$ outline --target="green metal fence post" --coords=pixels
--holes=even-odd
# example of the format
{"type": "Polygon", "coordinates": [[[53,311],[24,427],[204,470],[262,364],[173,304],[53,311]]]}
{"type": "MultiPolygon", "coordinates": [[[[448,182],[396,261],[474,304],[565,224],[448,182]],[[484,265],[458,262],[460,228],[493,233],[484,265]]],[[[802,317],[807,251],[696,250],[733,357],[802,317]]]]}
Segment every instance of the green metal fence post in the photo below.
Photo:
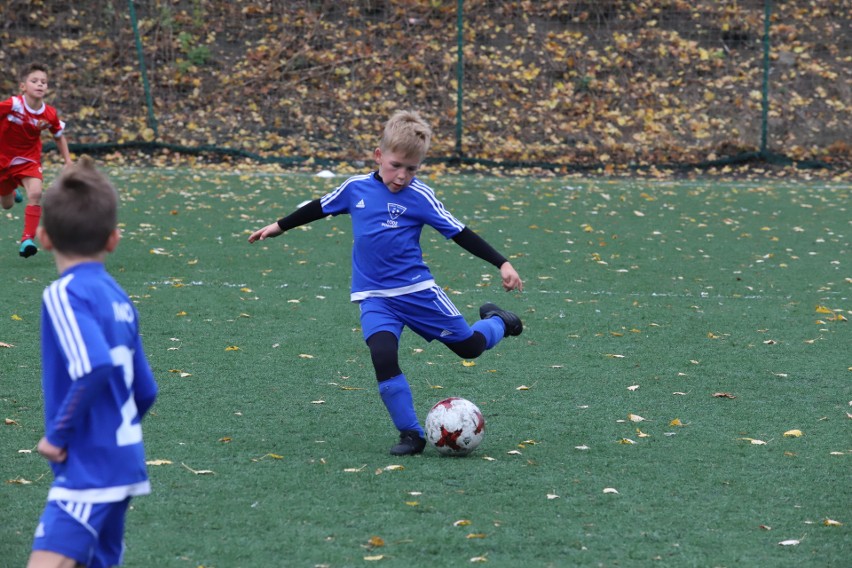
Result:
{"type": "Polygon", "coordinates": [[[134,4],[134,0],[128,0],[129,8],[129,13],[134,33],[137,54],[142,82],[146,100],[147,110],[148,125],[154,132],[155,138],[158,138],[158,124],[153,109],[152,98],[148,81],[141,38],[138,27],[138,23],[134,4]]]}
{"type": "Polygon", "coordinates": [[[458,0],[457,15],[457,99],[456,122],[456,147],[455,149],[457,158],[462,158],[463,154],[462,142],[463,122],[462,112],[463,106],[463,78],[464,74],[463,67],[463,24],[464,20],[463,15],[463,0],[458,0]]]}
{"type": "Polygon", "coordinates": [[[769,98],[769,81],[770,59],[770,42],[771,14],[772,0],[765,0],[764,4],[764,25],[763,48],[763,71],[762,104],[761,136],[760,153],[761,159],[767,159],[768,155],[767,148],[768,122],[769,98]]]}

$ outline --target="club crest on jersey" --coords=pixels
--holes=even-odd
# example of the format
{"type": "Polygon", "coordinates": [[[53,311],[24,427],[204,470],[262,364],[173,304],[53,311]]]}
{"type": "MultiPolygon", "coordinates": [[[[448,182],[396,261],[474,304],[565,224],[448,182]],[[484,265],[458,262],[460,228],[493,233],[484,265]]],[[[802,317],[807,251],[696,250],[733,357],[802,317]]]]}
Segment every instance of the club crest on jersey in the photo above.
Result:
{"type": "Polygon", "coordinates": [[[381,225],[387,227],[394,228],[398,226],[397,220],[407,209],[406,207],[393,203],[388,203],[388,210],[390,217],[390,219],[381,225]]]}

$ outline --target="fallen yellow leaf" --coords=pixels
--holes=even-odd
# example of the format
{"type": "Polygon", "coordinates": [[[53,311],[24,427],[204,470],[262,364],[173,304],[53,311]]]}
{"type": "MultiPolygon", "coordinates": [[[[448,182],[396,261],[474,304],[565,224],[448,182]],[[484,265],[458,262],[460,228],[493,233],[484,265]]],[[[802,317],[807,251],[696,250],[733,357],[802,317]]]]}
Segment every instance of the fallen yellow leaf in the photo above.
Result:
{"type": "Polygon", "coordinates": [[[482,539],[486,538],[486,534],[482,533],[471,533],[466,536],[467,539],[482,539]]]}
{"type": "Polygon", "coordinates": [[[802,436],[803,435],[802,431],[797,429],[792,429],[794,430],[789,430],[785,432],[784,432],[783,436],[786,437],[793,437],[797,438],[802,436]]]}
{"type": "Polygon", "coordinates": [[[237,346],[227,346],[225,349],[225,351],[237,351],[241,349],[237,346]]]}
{"type": "Polygon", "coordinates": [[[368,541],[368,545],[374,547],[381,547],[385,545],[385,542],[381,537],[377,536],[372,536],[368,541]]]}
{"type": "Polygon", "coordinates": [[[825,519],[823,523],[824,526],[842,526],[842,523],[835,520],[829,519],[825,519]]]}
{"type": "Polygon", "coordinates": [[[669,426],[683,426],[683,424],[680,420],[679,418],[674,418],[669,424],[669,426]]]}
{"type": "Polygon", "coordinates": [[[471,521],[466,519],[462,519],[454,522],[453,526],[459,527],[457,526],[469,526],[471,523],[471,521]]]}
{"type": "Polygon", "coordinates": [[[645,420],[644,418],[638,415],[634,414],[630,413],[632,414],[628,414],[628,419],[633,422],[640,422],[645,420]]]}

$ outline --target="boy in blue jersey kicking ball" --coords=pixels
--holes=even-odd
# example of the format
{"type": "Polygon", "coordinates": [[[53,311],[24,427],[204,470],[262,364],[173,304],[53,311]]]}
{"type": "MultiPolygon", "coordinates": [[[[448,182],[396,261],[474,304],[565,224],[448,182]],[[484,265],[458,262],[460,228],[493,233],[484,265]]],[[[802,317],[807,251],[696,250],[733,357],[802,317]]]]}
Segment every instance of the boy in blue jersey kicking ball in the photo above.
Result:
{"type": "Polygon", "coordinates": [[[36,449],[50,461],[55,477],[36,531],[28,567],[72,568],[79,565],[94,568],[121,565],[125,516],[131,497],[150,493],[140,421],[155,401],[158,388],[144,354],[139,334],[138,313],[129,298],[104,268],[105,257],[117,247],[121,235],[116,227],[118,198],[116,190],[87,156],[67,168],[45,194],[38,237],[44,248],[53,252],[60,276],[43,293],[41,337],[45,422],[45,434],[36,449]]]}
{"type": "Polygon", "coordinates": [[[463,359],[471,359],[494,347],[505,337],[520,335],[524,326],[518,316],[491,303],[480,306],[480,320],[470,325],[435,281],[424,261],[419,241],[424,224],[431,226],[472,254],[499,268],[504,289],[522,291],[523,283],[513,266],[483,239],[448,212],[430,187],[415,177],[428,149],[432,135],[430,127],[415,111],[397,111],[386,124],[380,144],[373,154],[379,169],[368,174],[352,176],[333,191],[307,204],[280,220],[252,233],[248,239],[250,243],[279,235],[288,230],[331,215],[350,214],[353,234],[351,301],[360,304],[362,333],[370,351],[381,398],[400,434],[399,442],[389,450],[392,455],[420,454],[425,446],[425,435],[416,415],[410,386],[397,361],[399,339],[405,325],[428,341],[438,340],[463,359]]]}

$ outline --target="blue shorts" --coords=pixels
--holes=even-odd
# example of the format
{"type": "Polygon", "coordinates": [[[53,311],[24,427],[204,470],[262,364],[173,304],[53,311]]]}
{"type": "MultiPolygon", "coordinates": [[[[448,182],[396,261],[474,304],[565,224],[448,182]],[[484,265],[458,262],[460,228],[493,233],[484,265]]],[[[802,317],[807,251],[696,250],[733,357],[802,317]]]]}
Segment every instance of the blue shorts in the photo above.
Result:
{"type": "Polygon", "coordinates": [[[394,297],[370,297],[360,301],[362,334],[365,340],[380,331],[389,331],[399,338],[405,325],[413,331],[428,341],[438,340],[444,343],[456,343],[472,337],[473,331],[459,311],[440,287],[436,286],[429,289],[394,297]]]}
{"type": "Polygon", "coordinates": [[[130,502],[130,497],[120,502],[108,503],[83,503],[68,501],[49,501],[42,514],[34,538],[32,550],[50,551],[72,559],[88,568],[97,568],[121,565],[124,547],[123,537],[126,512],[130,502]]]}

